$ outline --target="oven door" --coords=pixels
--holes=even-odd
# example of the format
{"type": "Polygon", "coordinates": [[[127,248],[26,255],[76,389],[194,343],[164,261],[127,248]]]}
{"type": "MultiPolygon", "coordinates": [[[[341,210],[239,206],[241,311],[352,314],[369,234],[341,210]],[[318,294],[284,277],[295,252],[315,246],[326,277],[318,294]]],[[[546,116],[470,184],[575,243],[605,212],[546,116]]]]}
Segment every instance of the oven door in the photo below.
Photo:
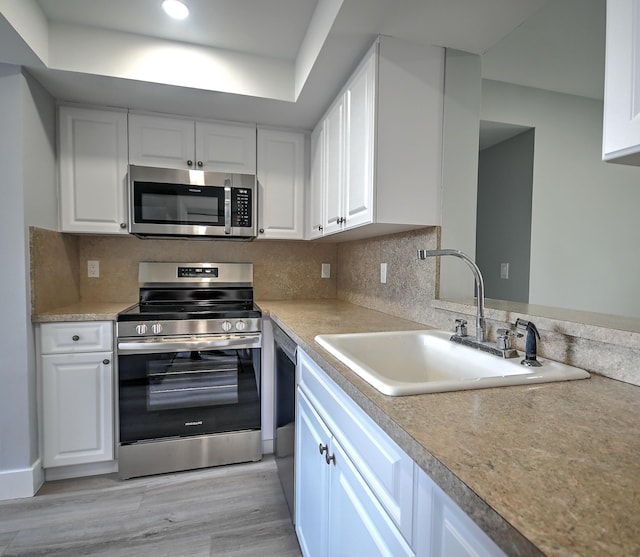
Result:
{"type": "Polygon", "coordinates": [[[136,181],[132,182],[131,205],[132,215],[130,232],[139,234],[193,235],[202,230],[202,235],[223,235],[230,224],[227,217],[230,211],[228,199],[230,190],[230,180],[226,179],[227,195],[225,196],[225,180],[222,178],[220,185],[195,185],[146,181],[136,181]]]}
{"type": "Polygon", "coordinates": [[[212,337],[194,340],[141,341],[119,342],[119,412],[120,444],[127,444],[151,440],[228,432],[260,429],[260,334],[212,337]]]}

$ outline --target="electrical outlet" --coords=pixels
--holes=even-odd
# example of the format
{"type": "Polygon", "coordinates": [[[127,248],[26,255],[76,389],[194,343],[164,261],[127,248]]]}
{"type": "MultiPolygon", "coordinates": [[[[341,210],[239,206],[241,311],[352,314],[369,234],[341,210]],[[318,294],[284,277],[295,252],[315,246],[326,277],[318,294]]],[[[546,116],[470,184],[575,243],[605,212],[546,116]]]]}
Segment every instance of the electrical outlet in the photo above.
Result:
{"type": "Polygon", "coordinates": [[[380,266],[380,281],[382,284],[386,284],[387,280],[387,263],[381,263],[380,266]]]}
{"type": "Polygon", "coordinates": [[[500,268],[500,278],[503,279],[508,279],[509,277],[509,263],[501,263],[500,268]]]}
{"type": "Polygon", "coordinates": [[[87,263],[87,271],[88,275],[87,276],[91,278],[99,278],[100,274],[99,263],[99,261],[95,260],[89,260],[87,263]]]}
{"type": "Polygon", "coordinates": [[[321,278],[330,278],[331,276],[331,265],[328,263],[322,263],[321,272],[321,278]]]}

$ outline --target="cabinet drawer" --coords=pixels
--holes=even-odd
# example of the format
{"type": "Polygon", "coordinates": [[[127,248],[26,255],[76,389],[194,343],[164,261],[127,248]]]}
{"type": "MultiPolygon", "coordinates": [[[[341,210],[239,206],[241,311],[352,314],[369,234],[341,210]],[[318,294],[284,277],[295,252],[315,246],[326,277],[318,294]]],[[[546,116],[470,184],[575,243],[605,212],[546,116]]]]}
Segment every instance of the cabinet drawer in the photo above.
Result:
{"type": "Polygon", "coordinates": [[[41,354],[89,352],[110,352],[112,348],[113,326],[112,322],[78,322],[46,323],[41,325],[41,354]]]}
{"type": "Polygon", "coordinates": [[[334,436],[336,437],[361,475],[406,539],[411,543],[413,496],[413,462],[351,398],[346,395],[303,351],[298,349],[298,384],[318,411],[334,436]]]}

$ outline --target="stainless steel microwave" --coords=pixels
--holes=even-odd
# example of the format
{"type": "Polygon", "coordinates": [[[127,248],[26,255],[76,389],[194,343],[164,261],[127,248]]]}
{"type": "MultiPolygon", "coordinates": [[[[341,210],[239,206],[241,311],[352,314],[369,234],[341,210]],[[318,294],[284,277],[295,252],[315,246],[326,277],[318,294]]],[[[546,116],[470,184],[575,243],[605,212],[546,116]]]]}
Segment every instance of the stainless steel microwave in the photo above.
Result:
{"type": "Polygon", "coordinates": [[[169,237],[218,238],[248,240],[255,238],[257,231],[257,203],[255,175],[158,168],[129,165],[129,232],[139,237],[169,237]]]}

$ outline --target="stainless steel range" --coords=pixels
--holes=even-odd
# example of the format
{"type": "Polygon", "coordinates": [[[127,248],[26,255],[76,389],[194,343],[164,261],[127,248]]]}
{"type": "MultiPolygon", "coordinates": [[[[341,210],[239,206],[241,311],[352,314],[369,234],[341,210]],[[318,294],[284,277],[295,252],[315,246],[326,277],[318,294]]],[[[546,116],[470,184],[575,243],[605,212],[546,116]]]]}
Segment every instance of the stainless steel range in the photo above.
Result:
{"type": "Polygon", "coordinates": [[[124,478],[261,459],[260,389],[261,313],[253,303],[253,265],[245,263],[167,263],[141,262],[139,266],[139,304],[119,314],[117,320],[117,337],[119,380],[119,477],[124,478]]]}

